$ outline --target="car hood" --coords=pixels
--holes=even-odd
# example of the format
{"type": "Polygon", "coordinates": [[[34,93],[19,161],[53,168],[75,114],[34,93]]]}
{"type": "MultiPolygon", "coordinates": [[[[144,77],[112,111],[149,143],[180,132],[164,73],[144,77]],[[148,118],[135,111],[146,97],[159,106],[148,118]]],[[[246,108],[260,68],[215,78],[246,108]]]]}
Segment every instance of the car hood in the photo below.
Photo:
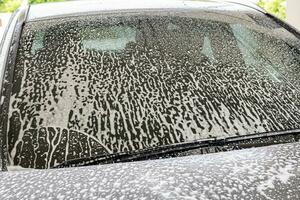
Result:
{"type": "Polygon", "coordinates": [[[0,173],[0,199],[63,199],[67,198],[76,199],[97,199],[101,198],[108,199],[300,199],[300,143],[291,143],[264,147],[201,155],[197,155],[175,158],[124,163],[61,169],[23,171],[13,171],[0,173]]]}

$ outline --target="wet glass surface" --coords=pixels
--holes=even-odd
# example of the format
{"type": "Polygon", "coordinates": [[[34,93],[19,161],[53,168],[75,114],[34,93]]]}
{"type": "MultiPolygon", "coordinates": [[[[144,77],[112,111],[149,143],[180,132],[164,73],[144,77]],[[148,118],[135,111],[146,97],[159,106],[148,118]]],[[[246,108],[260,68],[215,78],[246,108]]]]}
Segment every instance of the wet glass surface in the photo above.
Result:
{"type": "Polygon", "coordinates": [[[33,22],[26,24],[23,31],[17,57],[7,132],[10,164],[33,168],[48,168],[69,159],[109,153],[128,151],[212,137],[239,135],[299,128],[300,121],[299,98],[299,72],[300,66],[299,39],[270,20],[252,14],[212,12],[156,12],[152,11],[141,14],[80,16],[75,18],[66,18],[33,22]]]}

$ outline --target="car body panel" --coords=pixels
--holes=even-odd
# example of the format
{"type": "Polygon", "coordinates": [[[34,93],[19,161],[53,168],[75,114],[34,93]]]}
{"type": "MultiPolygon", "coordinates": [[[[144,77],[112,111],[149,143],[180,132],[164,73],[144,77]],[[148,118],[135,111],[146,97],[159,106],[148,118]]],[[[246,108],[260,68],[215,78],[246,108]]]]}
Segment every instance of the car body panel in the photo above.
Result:
{"type": "Polygon", "coordinates": [[[75,15],[82,13],[104,12],[107,11],[111,12],[114,11],[120,11],[124,10],[128,12],[128,10],[155,9],[189,9],[222,10],[230,10],[241,11],[250,10],[248,11],[258,10],[263,11],[257,7],[252,7],[248,5],[244,5],[231,2],[222,2],[214,0],[202,1],[190,1],[168,0],[161,1],[157,0],[131,0],[126,2],[118,0],[101,0],[99,1],[80,1],[62,2],[42,4],[33,5],[30,7],[30,11],[27,20],[30,21],[38,20],[46,18],[51,18],[60,16],[75,15]]]}
{"type": "Polygon", "coordinates": [[[175,158],[103,165],[60,169],[4,172],[0,174],[0,199],[57,199],[135,199],[300,199],[300,170],[299,166],[300,154],[300,142],[290,144],[278,145],[210,154],[202,155],[197,155],[175,158]]]}
{"type": "Polygon", "coordinates": [[[0,111],[1,109],[0,116],[0,156],[0,169],[6,169],[6,140],[3,128],[6,126],[4,118],[7,116],[7,108],[6,110],[8,100],[6,95],[7,91],[6,87],[10,85],[10,82],[5,81],[12,75],[8,69],[8,65],[14,62],[15,56],[11,56],[16,52],[18,45],[19,37],[21,33],[24,22],[27,16],[28,9],[28,5],[22,3],[22,6],[11,16],[1,41],[0,52],[0,111]]]}

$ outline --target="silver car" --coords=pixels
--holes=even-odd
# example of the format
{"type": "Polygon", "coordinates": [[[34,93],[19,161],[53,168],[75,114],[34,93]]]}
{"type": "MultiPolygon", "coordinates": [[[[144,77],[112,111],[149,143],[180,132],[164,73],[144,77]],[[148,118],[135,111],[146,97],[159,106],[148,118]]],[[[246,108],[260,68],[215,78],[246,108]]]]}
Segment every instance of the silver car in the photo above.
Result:
{"type": "Polygon", "coordinates": [[[203,1],[155,0],[102,0],[98,1],[72,1],[34,5],[24,5],[12,16],[1,45],[0,68],[0,169],[0,199],[250,199],[300,199],[300,34],[296,29],[253,5],[207,0],[203,1]]]}

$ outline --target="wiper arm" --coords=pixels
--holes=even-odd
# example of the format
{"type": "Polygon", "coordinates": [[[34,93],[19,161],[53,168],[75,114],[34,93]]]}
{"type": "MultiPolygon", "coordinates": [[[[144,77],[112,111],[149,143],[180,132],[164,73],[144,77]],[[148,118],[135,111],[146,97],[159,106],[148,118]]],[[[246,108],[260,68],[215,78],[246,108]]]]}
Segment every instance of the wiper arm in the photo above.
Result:
{"type": "MultiPolygon", "coordinates": [[[[126,152],[95,156],[68,160],[60,164],[53,167],[54,168],[74,167],[91,165],[102,164],[125,162],[143,160],[152,159],[156,159],[162,157],[175,157],[178,153],[196,149],[204,148],[219,147],[232,147],[236,146],[239,149],[254,147],[263,146],[274,144],[285,143],[299,141],[300,137],[300,129],[296,129],[292,130],[283,131],[275,132],[269,132],[246,135],[218,138],[215,137],[206,139],[189,142],[179,143],[168,145],[144,149],[130,152],[126,152]]],[[[225,148],[219,151],[226,151],[226,148],[225,148]]]]}

